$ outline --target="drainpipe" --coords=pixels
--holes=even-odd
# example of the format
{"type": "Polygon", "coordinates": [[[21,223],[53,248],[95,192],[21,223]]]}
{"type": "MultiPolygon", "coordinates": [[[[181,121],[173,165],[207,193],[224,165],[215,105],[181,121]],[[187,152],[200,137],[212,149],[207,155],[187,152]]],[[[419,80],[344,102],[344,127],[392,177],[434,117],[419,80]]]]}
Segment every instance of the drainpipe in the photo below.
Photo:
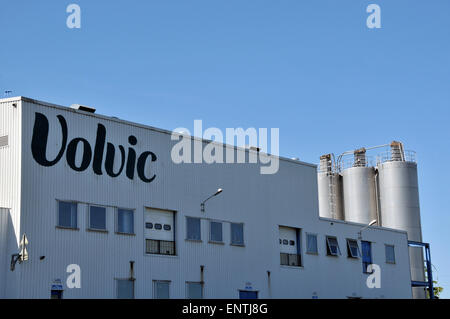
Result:
{"type": "Polygon", "coordinates": [[[205,266],[203,265],[201,265],[200,268],[200,282],[203,287],[204,284],[204,270],[205,266]]]}
{"type": "Polygon", "coordinates": [[[130,276],[129,280],[131,281],[135,281],[134,272],[134,263],[135,263],[134,261],[130,261],[130,276]]]}

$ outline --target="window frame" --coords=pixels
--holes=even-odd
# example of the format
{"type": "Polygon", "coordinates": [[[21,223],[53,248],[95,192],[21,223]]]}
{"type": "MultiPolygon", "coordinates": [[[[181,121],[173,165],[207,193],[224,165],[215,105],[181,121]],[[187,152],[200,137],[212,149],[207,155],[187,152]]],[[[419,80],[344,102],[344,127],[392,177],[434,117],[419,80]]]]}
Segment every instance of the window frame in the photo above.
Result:
{"type": "Polygon", "coordinates": [[[395,249],[395,245],[389,244],[385,244],[385,255],[386,263],[389,264],[396,264],[396,258],[395,249]],[[388,261],[387,249],[388,247],[392,248],[393,256],[393,261],[388,261]]]}
{"type": "MultiPolygon", "coordinates": [[[[353,259],[358,259],[361,257],[361,253],[359,247],[358,241],[354,239],[350,238],[348,238],[346,239],[347,253],[347,257],[353,259]],[[356,244],[357,254],[356,256],[353,255],[351,244],[356,244]]],[[[354,246],[353,248],[355,248],[354,246]]]]}
{"type": "Polygon", "coordinates": [[[185,218],[186,224],[186,233],[185,240],[195,242],[202,242],[202,218],[198,217],[196,217],[186,216],[186,220],[185,218]],[[198,220],[199,224],[199,238],[189,238],[189,224],[188,220],[190,219],[193,220],[198,220]]]}
{"type": "Polygon", "coordinates": [[[88,216],[87,221],[88,225],[87,229],[90,231],[101,232],[108,232],[108,215],[107,210],[109,209],[105,206],[93,204],[88,204],[88,216]],[[91,222],[91,207],[101,208],[105,209],[105,227],[104,229],[96,228],[92,227],[91,222]]]}
{"type": "Polygon", "coordinates": [[[79,222],[79,216],[78,212],[79,208],[78,202],[69,200],[57,200],[57,220],[56,227],[60,229],[73,230],[79,230],[79,226],[78,228],[79,222]],[[60,224],[60,204],[63,203],[74,204],[76,209],[75,210],[75,216],[76,214],[75,223],[76,223],[75,227],[71,226],[64,226],[60,224]]]}
{"type": "Polygon", "coordinates": [[[308,254],[315,255],[319,255],[318,242],[318,234],[314,233],[310,233],[306,232],[306,253],[308,254]],[[314,236],[316,240],[316,244],[315,245],[316,250],[315,252],[309,251],[309,236],[314,236]]]}
{"type": "Polygon", "coordinates": [[[223,232],[223,222],[221,221],[213,220],[209,220],[209,242],[212,243],[218,244],[222,244],[224,243],[223,232]],[[212,225],[213,223],[220,224],[221,226],[221,233],[220,235],[221,239],[220,241],[212,239],[212,225]]]}
{"type": "Polygon", "coordinates": [[[199,300],[204,299],[204,283],[202,282],[186,281],[186,299],[191,300],[199,300]],[[190,298],[189,293],[189,285],[191,284],[195,284],[200,285],[201,289],[201,298],[197,299],[190,298]]]}
{"type": "Polygon", "coordinates": [[[171,294],[170,293],[171,288],[170,290],[171,281],[169,280],[153,280],[153,299],[157,299],[166,300],[170,299],[171,294]],[[157,298],[157,284],[159,283],[164,283],[168,285],[168,298],[157,298]]]}
{"type": "Polygon", "coordinates": [[[135,214],[136,209],[116,207],[118,208],[115,209],[115,233],[121,235],[135,236],[136,234],[136,229],[135,225],[136,221],[135,214]],[[126,211],[130,211],[133,217],[133,221],[132,224],[133,228],[133,232],[132,233],[124,232],[119,231],[119,211],[121,210],[126,211]]]}
{"type": "Polygon", "coordinates": [[[336,236],[332,236],[326,235],[326,242],[327,256],[338,257],[341,255],[341,251],[339,246],[339,242],[336,236]],[[332,253],[331,246],[332,246],[330,243],[330,239],[332,239],[336,240],[336,254],[332,253]]]}
{"type": "Polygon", "coordinates": [[[230,222],[230,245],[233,246],[241,247],[245,247],[245,240],[244,223],[242,223],[230,222]],[[240,225],[242,228],[242,243],[239,243],[233,242],[233,225],[240,225]]]}
{"type": "Polygon", "coordinates": [[[129,299],[134,299],[136,298],[135,293],[135,279],[125,278],[115,278],[116,285],[115,283],[116,288],[116,292],[115,299],[121,300],[127,300],[123,298],[121,298],[119,299],[119,281],[127,281],[132,283],[132,298],[126,298],[129,299]]]}

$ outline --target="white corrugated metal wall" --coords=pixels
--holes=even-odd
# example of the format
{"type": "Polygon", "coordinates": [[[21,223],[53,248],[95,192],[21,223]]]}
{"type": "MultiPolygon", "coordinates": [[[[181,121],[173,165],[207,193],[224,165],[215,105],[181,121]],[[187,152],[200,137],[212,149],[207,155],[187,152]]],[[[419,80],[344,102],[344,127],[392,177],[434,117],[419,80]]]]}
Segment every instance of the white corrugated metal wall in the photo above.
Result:
{"type": "Polygon", "coordinates": [[[20,234],[21,187],[21,178],[22,134],[21,127],[22,115],[21,100],[16,98],[4,99],[0,101],[0,136],[8,136],[8,145],[0,148],[0,206],[9,209],[7,220],[8,223],[6,236],[7,240],[6,253],[7,265],[3,266],[5,278],[14,280],[6,280],[6,284],[3,288],[7,291],[7,295],[13,297],[17,296],[17,286],[15,282],[20,276],[19,272],[13,273],[9,272],[9,255],[17,253],[20,234]]]}
{"type": "MultiPolygon", "coordinates": [[[[21,273],[19,297],[48,298],[53,280],[67,278],[66,267],[71,263],[81,265],[82,289],[65,289],[65,298],[115,298],[115,278],[129,277],[129,261],[135,261],[136,298],[153,297],[153,280],[171,280],[170,295],[174,298],[186,298],[186,281],[200,282],[200,266],[205,265],[205,280],[204,297],[209,298],[237,298],[239,290],[249,286],[258,291],[261,298],[310,298],[314,292],[321,298],[332,298],[359,295],[371,297],[410,297],[407,251],[405,233],[386,230],[368,231],[366,239],[375,241],[373,256],[382,263],[384,256],[384,241],[398,246],[397,265],[383,265],[383,290],[368,290],[359,260],[348,260],[345,255],[335,258],[325,256],[325,234],[337,236],[341,246],[341,250],[345,251],[345,237],[354,238],[360,226],[318,219],[316,166],[288,160],[281,160],[279,173],[272,175],[261,175],[257,164],[193,164],[175,165],[170,158],[171,147],[174,143],[167,133],[102,117],[79,113],[71,110],[45,106],[26,100],[23,104],[23,142],[22,229],[28,235],[30,260],[19,266],[15,273],[21,273]],[[137,178],[131,181],[124,174],[114,179],[106,175],[94,175],[91,165],[85,172],[75,172],[69,168],[64,156],[54,167],[39,166],[32,157],[30,148],[35,112],[44,113],[50,122],[50,135],[47,156],[54,159],[60,146],[61,134],[56,116],[62,114],[68,123],[69,141],[77,137],[86,138],[93,148],[98,122],[107,128],[107,141],[128,148],[128,135],[136,135],[138,142],[134,148],[138,154],[150,150],[158,156],[158,161],[151,167],[158,177],[148,185],[137,178]],[[177,256],[150,256],[145,254],[144,239],[144,215],[145,207],[175,211],[177,256]],[[319,233],[319,256],[303,254],[304,264],[302,268],[280,266],[279,225],[300,228],[304,237],[305,232],[319,233]],[[78,230],[57,230],[57,200],[74,200],[79,202],[78,216],[78,230]],[[107,206],[109,233],[87,232],[88,203],[107,206]],[[118,235],[114,231],[114,207],[135,209],[135,236],[118,235]],[[202,217],[202,242],[186,242],[186,216],[202,217]],[[223,220],[224,245],[208,243],[208,219],[223,220]],[[243,223],[245,247],[230,246],[230,222],[243,223]],[[223,193],[207,203],[205,215],[200,212],[200,203],[219,187],[225,188],[223,193]],[[271,292],[268,291],[267,271],[271,272],[271,292]]],[[[300,245],[306,246],[303,238],[300,245]]]]}

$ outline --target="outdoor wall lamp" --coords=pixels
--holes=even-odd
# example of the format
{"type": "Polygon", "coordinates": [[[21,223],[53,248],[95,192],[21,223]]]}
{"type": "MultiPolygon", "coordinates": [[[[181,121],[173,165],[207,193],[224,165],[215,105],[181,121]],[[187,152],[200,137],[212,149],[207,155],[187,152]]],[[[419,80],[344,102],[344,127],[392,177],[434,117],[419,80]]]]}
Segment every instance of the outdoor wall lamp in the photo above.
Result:
{"type": "Polygon", "coordinates": [[[205,200],[201,203],[201,212],[205,212],[205,203],[210,199],[218,195],[223,192],[223,189],[219,188],[216,192],[216,193],[212,195],[205,200]]]}
{"type": "Polygon", "coordinates": [[[362,239],[362,231],[368,228],[369,227],[374,225],[377,224],[377,220],[372,220],[369,224],[362,228],[360,230],[358,233],[358,239],[362,239]]]}

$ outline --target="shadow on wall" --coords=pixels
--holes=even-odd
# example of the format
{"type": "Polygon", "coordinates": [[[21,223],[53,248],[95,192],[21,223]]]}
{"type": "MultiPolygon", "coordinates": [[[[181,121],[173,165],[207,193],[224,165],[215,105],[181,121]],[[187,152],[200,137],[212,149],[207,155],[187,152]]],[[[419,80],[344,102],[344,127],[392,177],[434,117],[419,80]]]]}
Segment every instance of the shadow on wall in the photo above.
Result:
{"type": "Polygon", "coordinates": [[[17,285],[15,284],[18,277],[18,271],[12,272],[10,271],[11,255],[18,253],[18,240],[16,237],[15,230],[11,218],[10,209],[4,208],[0,208],[0,299],[7,298],[14,298],[17,294],[17,285]]]}

